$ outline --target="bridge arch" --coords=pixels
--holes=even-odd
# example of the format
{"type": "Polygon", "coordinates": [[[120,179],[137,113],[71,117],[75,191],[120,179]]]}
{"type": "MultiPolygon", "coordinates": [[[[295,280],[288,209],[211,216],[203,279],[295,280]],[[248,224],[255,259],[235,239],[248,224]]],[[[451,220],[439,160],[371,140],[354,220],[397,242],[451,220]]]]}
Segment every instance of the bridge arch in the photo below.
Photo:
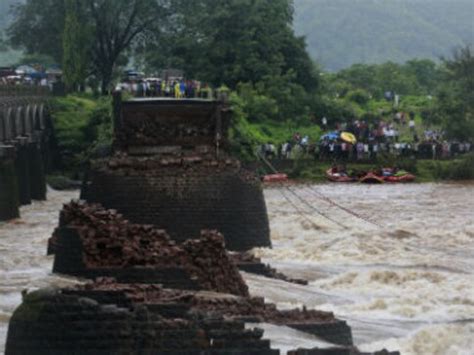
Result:
{"type": "Polygon", "coordinates": [[[15,121],[14,119],[15,125],[15,130],[16,136],[24,136],[25,134],[25,128],[24,111],[24,107],[20,106],[16,108],[15,113],[15,121]]]}
{"type": "Polygon", "coordinates": [[[32,107],[32,115],[33,129],[36,131],[41,130],[41,126],[38,109],[38,105],[37,104],[33,104],[32,107]]]}
{"type": "Polygon", "coordinates": [[[5,111],[6,110],[2,109],[0,111],[0,143],[3,142],[7,140],[6,135],[6,122],[5,124],[6,118],[5,111]]]}
{"type": "Polygon", "coordinates": [[[25,119],[26,134],[29,135],[33,135],[35,131],[34,116],[34,104],[31,104],[31,103],[26,106],[25,119]]]}
{"type": "Polygon", "coordinates": [[[11,140],[15,139],[16,135],[15,124],[14,120],[13,109],[10,107],[5,107],[3,111],[4,113],[4,121],[6,137],[6,140],[11,140]]]}
{"type": "Polygon", "coordinates": [[[40,104],[38,108],[39,125],[40,129],[40,130],[44,130],[46,127],[46,115],[45,111],[44,104],[40,104]]]}

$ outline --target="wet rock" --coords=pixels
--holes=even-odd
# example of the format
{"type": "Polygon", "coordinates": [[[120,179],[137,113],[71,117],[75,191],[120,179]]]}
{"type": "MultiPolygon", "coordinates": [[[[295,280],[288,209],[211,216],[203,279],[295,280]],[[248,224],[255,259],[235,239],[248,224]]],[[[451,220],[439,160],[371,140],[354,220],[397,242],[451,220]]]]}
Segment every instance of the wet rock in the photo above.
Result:
{"type": "Polygon", "coordinates": [[[231,253],[231,258],[236,264],[238,268],[242,271],[259,275],[267,277],[301,285],[307,285],[308,281],[307,280],[291,278],[278,271],[267,264],[262,263],[261,259],[256,257],[249,252],[244,252],[242,253],[231,253]]]}

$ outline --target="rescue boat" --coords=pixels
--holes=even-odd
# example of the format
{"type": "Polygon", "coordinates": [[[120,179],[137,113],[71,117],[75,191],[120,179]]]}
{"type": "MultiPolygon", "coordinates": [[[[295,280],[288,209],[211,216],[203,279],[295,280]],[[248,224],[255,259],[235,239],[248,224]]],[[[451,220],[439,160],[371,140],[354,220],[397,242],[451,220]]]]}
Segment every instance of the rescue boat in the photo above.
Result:
{"type": "Polygon", "coordinates": [[[361,183],[372,184],[377,184],[384,183],[384,178],[377,175],[372,172],[368,172],[368,173],[359,179],[360,184],[361,183]]]}
{"type": "Polygon", "coordinates": [[[383,178],[385,180],[383,181],[389,182],[396,183],[413,182],[416,178],[416,176],[408,173],[407,174],[398,176],[392,175],[394,176],[387,176],[383,178]]]}
{"type": "Polygon", "coordinates": [[[279,173],[275,174],[263,175],[263,182],[266,183],[273,183],[284,182],[288,181],[288,177],[287,174],[279,173]]]}
{"type": "Polygon", "coordinates": [[[346,174],[342,174],[336,171],[335,172],[333,168],[330,169],[326,171],[326,176],[329,181],[336,182],[354,182],[358,180],[354,177],[349,176],[346,174]]]}

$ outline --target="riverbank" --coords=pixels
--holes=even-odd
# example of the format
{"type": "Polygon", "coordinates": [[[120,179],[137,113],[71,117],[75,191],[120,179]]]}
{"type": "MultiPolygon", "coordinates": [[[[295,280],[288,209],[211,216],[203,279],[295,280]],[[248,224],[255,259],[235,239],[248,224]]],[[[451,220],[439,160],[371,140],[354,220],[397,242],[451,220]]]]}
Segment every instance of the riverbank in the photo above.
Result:
{"type": "MultiPolygon", "coordinates": [[[[89,94],[76,94],[61,98],[54,98],[51,102],[51,110],[55,131],[56,142],[54,158],[54,170],[48,182],[55,188],[59,188],[67,180],[80,180],[84,165],[92,156],[107,154],[112,143],[112,126],[110,97],[96,98],[89,94]],[[62,174],[68,179],[60,179],[62,174]]],[[[255,160],[254,152],[257,146],[269,142],[276,144],[284,143],[296,130],[303,135],[309,135],[311,142],[317,142],[322,134],[320,127],[313,122],[298,123],[265,121],[252,123],[246,119],[237,104],[233,101],[234,119],[229,134],[231,151],[242,160],[255,160]]],[[[460,158],[447,160],[416,160],[391,156],[369,163],[352,163],[347,165],[348,169],[369,170],[379,167],[399,166],[417,176],[417,182],[430,182],[454,180],[467,180],[474,179],[474,153],[460,158]]],[[[331,167],[332,162],[322,162],[309,158],[301,158],[285,162],[283,171],[292,178],[317,183],[326,182],[325,172],[331,167]]],[[[417,127],[420,137],[425,127],[417,114],[417,127]]],[[[424,101],[418,105],[406,107],[407,110],[418,112],[424,101]]],[[[374,110],[380,105],[387,110],[385,101],[380,101],[370,109],[374,110]]],[[[409,127],[405,127],[401,138],[408,138],[409,127]]],[[[268,167],[260,166],[259,172],[270,173],[268,167]]],[[[250,162],[249,165],[259,167],[256,163],[250,162]]]]}
{"type": "MultiPolygon", "coordinates": [[[[474,180],[474,155],[470,154],[458,159],[448,160],[414,160],[408,159],[373,162],[371,163],[346,163],[347,171],[368,171],[382,167],[398,166],[408,171],[416,176],[416,182],[421,183],[451,181],[474,180]]],[[[318,161],[313,159],[301,159],[297,160],[275,161],[271,162],[279,172],[286,173],[291,179],[315,183],[322,183],[327,182],[326,171],[332,167],[334,163],[318,161]]],[[[256,169],[261,173],[271,173],[270,168],[263,163],[252,163],[248,165],[256,169]]]]}

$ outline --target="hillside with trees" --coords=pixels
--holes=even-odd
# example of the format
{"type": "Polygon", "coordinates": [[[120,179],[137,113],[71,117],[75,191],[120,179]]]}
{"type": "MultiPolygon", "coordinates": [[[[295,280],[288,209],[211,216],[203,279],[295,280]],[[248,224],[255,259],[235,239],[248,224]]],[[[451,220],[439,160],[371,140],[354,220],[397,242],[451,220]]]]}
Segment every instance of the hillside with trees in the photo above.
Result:
{"type": "Polygon", "coordinates": [[[414,58],[424,58],[436,60],[441,56],[449,56],[455,47],[461,47],[474,42],[474,30],[473,25],[474,3],[470,0],[347,0],[295,0],[295,30],[297,34],[306,36],[310,54],[327,70],[336,71],[350,66],[355,63],[382,63],[388,61],[402,63],[414,58]]]}

